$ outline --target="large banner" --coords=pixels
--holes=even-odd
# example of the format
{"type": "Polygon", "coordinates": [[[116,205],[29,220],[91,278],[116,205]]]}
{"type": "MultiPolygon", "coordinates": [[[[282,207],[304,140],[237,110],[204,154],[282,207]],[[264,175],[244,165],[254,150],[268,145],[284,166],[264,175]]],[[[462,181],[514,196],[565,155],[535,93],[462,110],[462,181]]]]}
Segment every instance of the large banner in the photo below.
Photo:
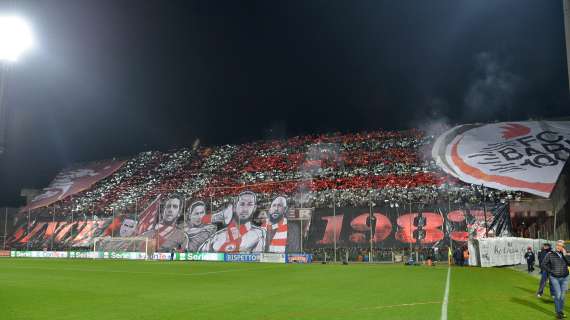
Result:
{"type": "MultiPolygon", "coordinates": [[[[482,267],[487,267],[511,265],[526,264],[524,256],[530,246],[535,253],[540,251],[542,244],[547,243],[547,240],[510,237],[502,237],[500,238],[493,238],[479,239],[472,242],[470,248],[470,252],[478,258],[475,261],[482,267]]],[[[471,263],[471,256],[470,258],[470,265],[471,263]]]]}
{"type": "Polygon", "coordinates": [[[413,205],[406,208],[393,207],[355,208],[330,208],[316,209],[312,216],[311,226],[306,246],[311,248],[332,247],[336,243],[337,247],[359,247],[368,248],[372,242],[373,247],[386,248],[409,247],[410,244],[431,247],[446,246],[453,242],[455,246],[462,246],[467,244],[468,239],[472,238],[476,239],[488,236],[506,236],[511,235],[512,230],[508,208],[507,204],[490,204],[480,207],[473,207],[468,209],[445,206],[431,206],[413,205]],[[374,217],[370,223],[370,209],[374,217]]]}
{"type": "Polygon", "coordinates": [[[88,189],[94,184],[112,174],[121,167],[124,161],[110,160],[107,161],[97,162],[71,167],[60,172],[47,188],[43,189],[42,193],[34,198],[27,206],[20,210],[25,211],[47,206],[55,202],[82,191],[88,189]]]}
{"type": "Polygon", "coordinates": [[[438,138],[432,150],[432,156],[444,171],[467,183],[482,185],[501,190],[513,190],[522,191],[544,197],[549,197],[570,154],[570,121],[528,121],[524,122],[507,122],[488,124],[461,125],[447,131],[438,138]]]}
{"type": "Polygon", "coordinates": [[[286,197],[278,196],[266,204],[258,205],[257,195],[250,191],[243,191],[232,202],[211,210],[202,199],[183,199],[176,196],[158,196],[141,213],[124,213],[113,218],[91,219],[76,221],[46,221],[36,220],[22,223],[7,241],[12,248],[76,248],[93,247],[95,238],[101,238],[97,243],[96,250],[112,252],[133,251],[153,251],[169,253],[173,250],[180,251],[206,253],[296,253],[301,252],[302,237],[306,236],[311,217],[311,210],[290,208],[286,197]],[[132,241],[128,238],[148,239],[148,241],[132,241]],[[111,239],[117,236],[121,239],[111,239]]]}
{"type": "MultiPolygon", "coordinates": [[[[9,247],[23,249],[40,248],[53,250],[75,248],[93,248],[95,238],[99,238],[95,250],[102,252],[155,252],[169,253],[173,250],[178,252],[255,254],[260,253],[270,253],[281,254],[302,252],[301,244],[306,248],[334,247],[335,242],[338,247],[369,247],[370,243],[379,248],[407,247],[411,244],[426,247],[442,247],[454,242],[454,246],[466,245],[467,239],[511,235],[511,225],[508,204],[489,204],[469,208],[454,206],[448,204],[428,206],[417,204],[401,206],[385,206],[369,208],[323,208],[311,210],[289,208],[287,198],[279,196],[258,208],[256,194],[245,190],[233,201],[208,212],[208,207],[204,201],[172,197],[156,198],[140,214],[123,214],[113,218],[73,221],[32,221],[20,225],[8,240],[9,247]],[[370,220],[370,209],[373,214],[370,220]]],[[[270,260],[276,256],[266,256],[264,260],[270,260]]]]}
{"type": "Polygon", "coordinates": [[[122,218],[107,218],[72,221],[47,221],[33,220],[29,222],[25,221],[10,235],[7,242],[12,248],[42,248],[63,247],[67,248],[72,247],[89,247],[93,245],[93,239],[99,237],[122,236],[129,236],[134,234],[129,231],[129,225],[133,223],[132,218],[126,217],[122,218]]]}

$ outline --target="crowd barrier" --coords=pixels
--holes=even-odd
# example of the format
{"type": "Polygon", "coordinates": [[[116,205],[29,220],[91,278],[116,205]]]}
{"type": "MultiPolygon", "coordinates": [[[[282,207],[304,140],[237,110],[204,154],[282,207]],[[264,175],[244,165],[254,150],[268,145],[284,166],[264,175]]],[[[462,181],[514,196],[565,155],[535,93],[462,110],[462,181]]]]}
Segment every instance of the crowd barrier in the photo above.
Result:
{"type": "MultiPolygon", "coordinates": [[[[253,263],[312,263],[312,254],[253,253],[250,254],[244,253],[175,253],[173,258],[170,253],[161,253],[157,252],[148,257],[152,260],[198,261],[240,262],[253,263]]],[[[6,251],[6,257],[21,258],[49,258],[72,259],[114,259],[143,260],[147,260],[147,254],[143,252],[108,252],[86,251],[6,251]]]]}

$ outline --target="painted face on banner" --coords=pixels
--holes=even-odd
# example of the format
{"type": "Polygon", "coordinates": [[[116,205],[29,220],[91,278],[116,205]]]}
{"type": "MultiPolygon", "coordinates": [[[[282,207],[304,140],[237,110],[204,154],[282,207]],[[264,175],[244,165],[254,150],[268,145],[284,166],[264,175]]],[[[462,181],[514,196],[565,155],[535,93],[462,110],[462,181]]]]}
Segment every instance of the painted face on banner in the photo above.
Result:
{"type": "Polygon", "coordinates": [[[174,198],[172,198],[167,200],[164,206],[163,211],[163,222],[169,224],[175,223],[178,218],[180,214],[180,199],[174,198]]]}
{"type": "Polygon", "coordinates": [[[260,224],[263,225],[267,223],[267,213],[264,211],[260,213],[258,217],[259,221],[260,224]]]}
{"type": "Polygon", "coordinates": [[[119,233],[121,238],[122,237],[128,237],[132,236],[135,232],[137,223],[136,222],[136,221],[132,219],[127,218],[125,219],[124,219],[121,225],[119,233]]]}
{"type": "Polygon", "coordinates": [[[239,196],[236,206],[236,214],[239,222],[244,223],[250,221],[251,218],[256,209],[256,204],[255,195],[246,193],[239,196]]]}
{"type": "Polygon", "coordinates": [[[193,226],[197,227],[201,225],[202,223],[202,219],[206,213],[205,206],[200,204],[192,207],[192,211],[190,213],[190,221],[192,225],[193,226]]]}
{"type": "Polygon", "coordinates": [[[269,218],[271,222],[272,223],[276,223],[280,221],[285,215],[285,212],[287,208],[286,198],[279,196],[281,197],[278,197],[273,200],[269,209],[269,218]]]}

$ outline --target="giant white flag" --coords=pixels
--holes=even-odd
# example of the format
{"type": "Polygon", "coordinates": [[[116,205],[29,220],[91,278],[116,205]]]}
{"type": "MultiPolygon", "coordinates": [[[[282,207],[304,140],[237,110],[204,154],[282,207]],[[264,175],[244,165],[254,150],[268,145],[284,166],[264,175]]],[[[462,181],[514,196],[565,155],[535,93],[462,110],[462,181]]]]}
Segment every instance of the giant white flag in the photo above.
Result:
{"type": "Polygon", "coordinates": [[[482,185],[501,190],[513,190],[526,192],[544,197],[549,197],[570,154],[570,121],[527,121],[525,122],[507,122],[487,124],[460,125],[449,130],[441,135],[436,141],[432,150],[432,156],[444,171],[467,183],[482,185]]]}

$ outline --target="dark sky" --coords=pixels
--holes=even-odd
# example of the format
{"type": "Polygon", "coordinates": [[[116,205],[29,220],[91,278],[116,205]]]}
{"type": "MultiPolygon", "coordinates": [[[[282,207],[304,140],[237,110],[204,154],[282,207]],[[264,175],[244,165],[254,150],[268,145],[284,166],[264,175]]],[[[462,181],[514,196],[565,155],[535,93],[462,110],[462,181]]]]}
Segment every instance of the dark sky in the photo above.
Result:
{"type": "Polygon", "coordinates": [[[189,146],[198,137],[205,145],[244,142],[256,139],[322,132],[423,127],[428,123],[450,123],[570,116],[561,1],[510,0],[354,1],[215,1],[37,0],[2,2],[0,10],[20,13],[32,23],[37,43],[35,49],[10,68],[4,103],[8,109],[7,154],[0,161],[0,206],[23,204],[19,194],[21,187],[45,187],[59,170],[70,163],[128,155],[147,150],[167,150],[176,146],[189,146]]]}

